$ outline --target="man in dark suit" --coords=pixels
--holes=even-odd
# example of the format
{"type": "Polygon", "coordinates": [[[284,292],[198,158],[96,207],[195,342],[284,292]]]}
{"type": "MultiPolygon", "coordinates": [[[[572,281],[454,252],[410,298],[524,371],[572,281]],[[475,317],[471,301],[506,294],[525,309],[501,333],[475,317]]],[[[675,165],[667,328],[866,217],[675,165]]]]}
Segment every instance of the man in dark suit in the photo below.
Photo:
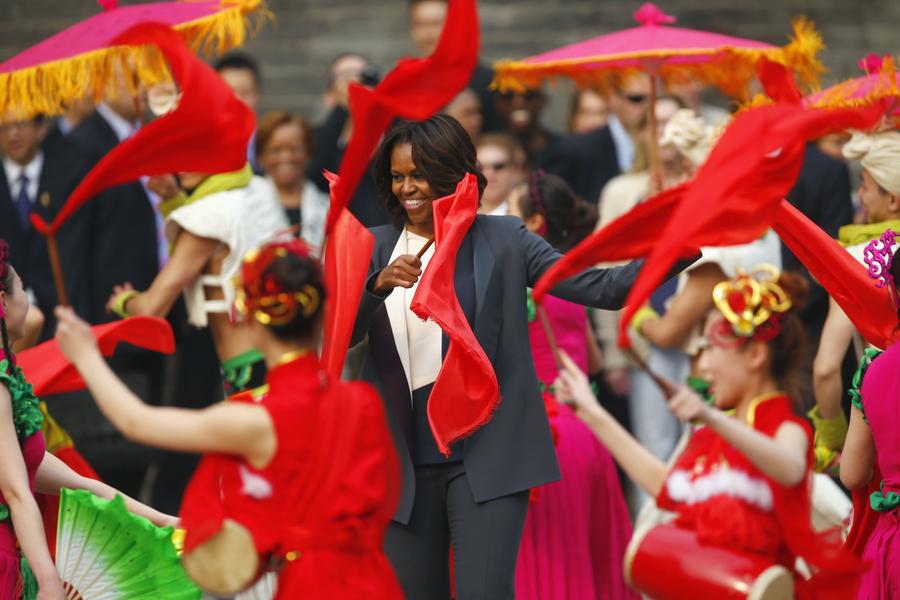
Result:
{"type": "MultiPolygon", "coordinates": [[[[324,192],[328,193],[329,185],[323,174],[323,169],[338,173],[353,126],[348,107],[348,87],[351,82],[372,86],[378,84],[379,72],[362,55],[355,53],[342,53],[333,60],[329,68],[326,90],[322,100],[329,111],[323,122],[316,127],[315,134],[314,152],[307,168],[307,177],[324,192]]],[[[372,176],[367,170],[355,191],[347,209],[366,227],[374,227],[389,222],[388,214],[377,197],[372,176]]]]}
{"type": "Polygon", "coordinates": [[[546,104],[546,97],[542,90],[533,90],[522,94],[505,93],[498,96],[497,103],[498,112],[505,125],[505,131],[517,139],[526,152],[530,169],[540,169],[560,177],[568,183],[579,197],[596,205],[603,186],[620,172],[615,142],[609,126],[584,134],[561,134],[544,127],[541,122],[541,116],[546,104]]]}
{"type": "MultiPolygon", "coordinates": [[[[55,324],[53,310],[58,302],[46,239],[34,230],[29,221],[30,215],[36,213],[48,222],[52,220],[89,168],[72,145],[61,139],[42,148],[41,144],[46,132],[46,123],[42,117],[28,120],[8,121],[0,125],[0,151],[3,155],[3,168],[0,172],[0,237],[9,243],[13,263],[28,290],[33,294],[34,303],[45,314],[45,323],[40,339],[46,339],[53,335],[55,324]]],[[[60,229],[57,239],[64,282],[70,304],[83,315],[89,308],[92,281],[88,249],[89,221],[84,214],[77,214],[60,229]]]]}
{"type": "MultiPolygon", "coordinates": [[[[146,289],[156,277],[166,247],[160,233],[161,221],[142,183],[138,181],[109,188],[83,208],[90,214],[91,294],[89,312],[84,315],[92,323],[108,322],[118,317],[106,313],[106,304],[114,286],[128,282],[138,289],[146,289]]],[[[124,440],[89,399],[78,398],[58,403],[57,417],[76,439],[82,452],[104,480],[132,496],[140,494],[148,464],[156,453],[124,440]]],[[[109,96],[69,134],[68,138],[94,163],[135,132],[143,109],[143,102],[121,86],[118,93],[109,96]]],[[[158,354],[123,347],[109,363],[140,397],[152,404],[159,404],[162,392],[163,358],[158,354]]]]}
{"type": "MultiPolygon", "coordinates": [[[[90,203],[93,212],[92,243],[94,278],[91,312],[86,317],[92,324],[116,319],[104,310],[113,286],[128,282],[138,289],[146,289],[158,273],[160,262],[160,241],[157,216],[150,198],[141,182],[132,182],[108,189],[90,203]]],[[[135,132],[139,117],[133,98],[128,95],[123,98],[112,98],[103,103],[71,132],[69,137],[95,164],[119,143],[135,132]]]]}

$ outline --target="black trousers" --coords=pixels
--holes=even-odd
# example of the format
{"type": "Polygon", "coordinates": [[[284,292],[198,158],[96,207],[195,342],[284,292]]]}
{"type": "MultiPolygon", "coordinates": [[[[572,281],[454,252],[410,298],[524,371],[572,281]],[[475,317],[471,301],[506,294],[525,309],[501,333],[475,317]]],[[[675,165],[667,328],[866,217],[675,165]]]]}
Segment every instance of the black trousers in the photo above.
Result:
{"type": "Polygon", "coordinates": [[[385,540],[385,550],[396,572],[408,600],[450,600],[449,548],[454,549],[455,600],[511,600],[515,597],[514,582],[518,551],[528,507],[529,491],[524,491],[482,503],[475,502],[462,461],[448,464],[415,466],[416,490],[412,514],[409,524],[390,523],[385,540]]]}

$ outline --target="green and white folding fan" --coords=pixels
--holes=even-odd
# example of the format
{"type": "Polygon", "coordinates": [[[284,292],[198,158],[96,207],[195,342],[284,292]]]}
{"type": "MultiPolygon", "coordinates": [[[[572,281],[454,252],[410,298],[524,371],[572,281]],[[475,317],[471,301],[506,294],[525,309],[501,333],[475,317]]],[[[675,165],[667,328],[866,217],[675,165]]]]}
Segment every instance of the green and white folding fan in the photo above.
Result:
{"type": "Polygon", "coordinates": [[[171,539],[173,528],[159,528],[146,519],[126,511],[124,500],[118,496],[111,501],[103,500],[86,491],[62,489],[61,493],[56,554],[56,565],[69,600],[195,600],[200,598],[200,591],[185,574],[171,539]]]}

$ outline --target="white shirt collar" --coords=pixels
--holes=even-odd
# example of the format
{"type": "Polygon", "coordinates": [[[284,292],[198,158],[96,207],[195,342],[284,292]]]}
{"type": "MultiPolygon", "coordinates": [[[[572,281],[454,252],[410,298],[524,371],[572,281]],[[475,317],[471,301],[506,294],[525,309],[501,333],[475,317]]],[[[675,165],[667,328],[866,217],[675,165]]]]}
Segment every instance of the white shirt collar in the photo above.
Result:
{"type": "Polygon", "coordinates": [[[111,109],[106,103],[100,103],[97,107],[98,112],[110,126],[119,140],[121,142],[133,135],[136,130],[135,124],[131,123],[111,109]]]}
{"type": "Polygon", "coordinates": [[[608,126],[614,142],[620,172],[625,173],[629,172],[633,165],[635,157],[635,147],[634,142],[631,136],[616,116],[611,114],[608,119],[608,126]]]}
{"type": "Polygon", "coordinates": [[[20,176],[24,173],[28,180],[28,191],[29,197],[33,203],[36,198],[44,159],[42,150],[38,151],[34,158],[26,165],[22,166],[8,158],[3,158],[3,165],[10,192],[13,199],[17,198],[20,191],[20,176]]]}

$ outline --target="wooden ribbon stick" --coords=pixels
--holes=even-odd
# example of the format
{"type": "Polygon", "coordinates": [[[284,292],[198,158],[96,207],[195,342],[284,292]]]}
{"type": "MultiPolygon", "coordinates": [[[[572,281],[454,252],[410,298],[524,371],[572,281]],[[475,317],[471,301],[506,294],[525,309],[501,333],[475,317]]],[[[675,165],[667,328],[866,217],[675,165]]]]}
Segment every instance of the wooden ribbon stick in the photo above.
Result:
{"type": "Polygon", "coordinates": [[[62,306],[68,306],[68,300],[65,288],[61,265],[55,233],[46,237],[54,281],[58,297],[58,304],[62,306]]]}
{"type": "Polygon", "coordinates": [[[431,246],[434,242],[434,238],[433,236],[428,239],[426,243],[419,251],[416,255],[416,258],[421,260],[422,257],[425,253],[431,246]]]}
{"type": "Polygon", "coordinates": [[[670,381],[654,372],[639,355],[630,348],[624,346],[622,350],[635,364],[638,368],[650,377],[663,394],[667,401],[672,398],[678,389],[676,385],[670,381]]]}

